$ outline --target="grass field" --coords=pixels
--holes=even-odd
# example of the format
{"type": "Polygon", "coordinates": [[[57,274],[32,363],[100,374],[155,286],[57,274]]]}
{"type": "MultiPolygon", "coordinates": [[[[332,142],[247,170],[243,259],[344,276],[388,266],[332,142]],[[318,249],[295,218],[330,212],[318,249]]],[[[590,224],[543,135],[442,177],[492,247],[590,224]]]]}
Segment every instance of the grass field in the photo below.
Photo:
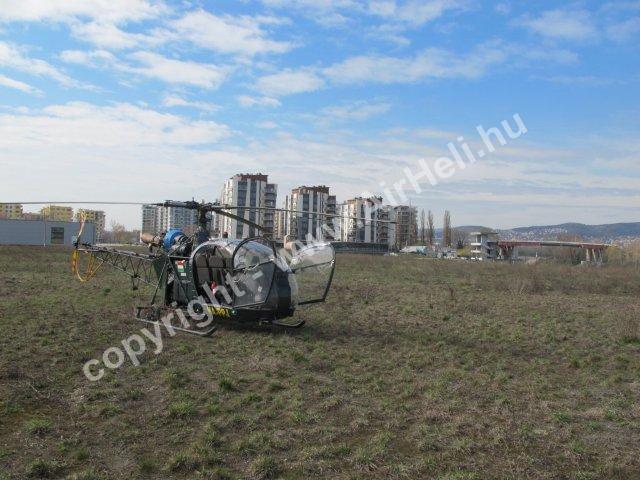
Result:
{"type": "Polygon", "coordinates": [[[129,362],[93,384],[82,373],[82,365],[143,327],[131,319],[133,299],[126,276],[105,269],[90,284],[80,284],[71,277],[67,251],[3,247],[0,254],[0,479],[51,478],[89,479],[134,478],[180,479],[201,478],[238,478],[633,479],[640,478],[640,273],[639,269],[478,264],[395,257],[339,256],[334,284],[327,303],[298,312],[308,325],[294,333],[262,328],[224,327],[209,340],[181,334],[166,339],[162,354],[145,353],[138,368],[129,362]]]}

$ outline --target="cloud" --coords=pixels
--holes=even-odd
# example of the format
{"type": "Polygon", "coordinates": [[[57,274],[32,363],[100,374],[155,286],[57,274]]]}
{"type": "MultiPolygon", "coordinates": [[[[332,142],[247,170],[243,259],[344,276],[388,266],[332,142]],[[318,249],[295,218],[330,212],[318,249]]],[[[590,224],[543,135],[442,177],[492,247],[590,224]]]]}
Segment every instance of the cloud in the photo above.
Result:
{"type": "Polygon", "coordinates": [[[87,51],[75,50],[66,50],[61,53],[60,57],[63,61],[91,67],[107,69],[137,76],[141,76],[175,85],[187,85],[209,89],[218,88],[226,79],[231,70],[230,67],[184,60],[167,58],[157,53],[146,51],[139,51],[128,54],[126,58],[132,61],[128,63],[119,59],[108,51],[102,50],[87,51]]]}
{"type": "Polygon", "coordinates": [[[33,22],[42,21],[68,22],[78,18],[88,18],[117,23],[131,21],[135,22],[156,17],[169,10],[162,1],[134,0],[52,0],[48,1],[36,0],[0,0],[0,21],[8,22],[15,21],[33,22]]]}
{"type": "Polygon", "coordinates": [[[98,66],[117,62],[117,58],[111,53],[105,50],[95,50],[91,51],[79,50],[63,50],[60,55],[60,59],[65,62],[87,66],[98,66]]]}
{"type": "Polygon", "coordinates": [[[217,88],[225,79],[229,69],[217,65],[171,59],[155,53],[149,52],[135,52],[129,56],[138,62],[141,66],[133,67],[119,67],[124,70],[168,83],[173,84],[185,84],[210,89],[217,88]]]}
{"type": "Polygon", "coordinates": [[[182,107],[193,108],[207,112],[212,112],[220,109],[220,106],[212,103],[207,102],[195,101],[190,101],[182,97],[175,95],[166,95],[162,101],[162,105],[166,107],[182,107]]]}
{"type": "Polygon", "coordinates": [[[71,102],[66,104],[52,105],[28,114],[0,114],[0,145],[4,148],[29,148],[58,147],[69,149],[80,146],[95,148],[119,146],[128,147],[175,145],[203,145],[215,143],[231,135],[227,126],[210,121],[192,120],[184,117],[159,112],[125,103],[121,103],[109,106],[100,106],[83,102],[71,102]]]}
{"type": "Polygon", "coordinates": [[[640,33],[640,17],[634,17],[623,21],[609,25],[606,29],[607,36],[614,41],[622,43],[630,40],[640,33]]]}
{"type": "Polygon", "coordinates": [[[561,10],[557,9],[546,11],[538,16],[530,16],[524,17],[516,21],[516,24],[525,27],[533,32],[548,38],[576,41],[583,41],[592,39],[598,37],[598,32],[591,15],[587,10],[561,10]]]}
{"type": "Polygon", "coordinates": [[[244,107],[260,106],[269,107],[277,107],[281,106],[281,102],[275,98],[263,96],[264,97],[258,97],[246,95],[240,95],[236,98],[239,104],[244,107]]]}
{"type": "Polygon", "coordinates": [[[294,46],[287,42],[273,40],[267,37],[267,32],[262,28],[266,25],[272,25],[282,22],[274,17],[257,17],[224,15],[218,16],[203,10],[197,10],[186,14],[181,18],[170,23],[176,39],[188,41],[202,48],[225,54],[238,54],[250,56],[269,53],[283,53],[288,51],[294,46]]]}
{"type": "Polygon", "coordinates": [[[322,109],[321,114],[326,118],[338,120],[365,120],[372,117],[386,112],[390,110],[391,106],[389,103],[359,101],[343,105],[335,106],[330,106],[322,109]]]}
{"type": "Polygon", "coordinates": [[[287,69],[278,73],[272,74],[259,78],[255,85],[256,89],[266,95],[275,96],[281,96],[316,91],[324,86],[325,81],[310,69],[301,69],[297,70],[287,69]]]}
{"type": "Polygon", "coordinates": [[[19,90],[23,92],[37,95],[41,95],[43,93],[36,88],[23,82],[10,78],[0,74],[0,85],[5,87],[19,90]]]}
{"type": "Polygon", "coordinates": [[[142,46],[154,46],[159,45],[167,40],[166,35],[162,35],[162,30],[156,30],[153,34],[133,33],[127,32],[118,27],[115,23],[111,23],[102,21],[94,21],[85,23],[77,22],[71,23],[71,29],[73,36],[79,39],[93,44],[103,48],[107,48],[116,50],[121,49],[134,48],[142,46]]]}
{"type": "Polygon", "coordinates": [[[323,70],[324,75],[336,83],[409,83],[430,78],[477,78],[483,76],[490,67],[504,62],[508,56],[508,50],[498,43],[489,43],[479,47],[472,53],[464,56],[460,56],[446,50],[435,48],[429,48],[412,57],[368,56],[355,56],[333,65],[323,70]]]}
{"type": "Polygon", "coordinates": [[[43,60],[31,58],[25,55],[21,49],[15,46],[4,42],[0,42],[0,66],[27,73],[36,76],[51,79],[65,86],[69,87],[90,88],[89,86],[73,79],[57,68],[43,60]]]}
{"type": "Polygon", "coordinates": [[[378,0],[369,2],[369,11],[370,13],[381,17],[388,21],[400,22],[413,26],[420,26],[437,19],[444,15],[447,11],[461,9],[463,6],[462,2],[454,0],[412,0],[400,2],[387,0],[378,0]]]}

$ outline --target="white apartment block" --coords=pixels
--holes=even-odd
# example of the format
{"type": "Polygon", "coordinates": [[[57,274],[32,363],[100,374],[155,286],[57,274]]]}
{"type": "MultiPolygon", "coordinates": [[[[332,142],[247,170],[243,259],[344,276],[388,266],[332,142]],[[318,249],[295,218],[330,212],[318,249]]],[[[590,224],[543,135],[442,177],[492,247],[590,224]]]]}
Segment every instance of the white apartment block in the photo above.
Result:
{"type": "Polygon", "coordinates": [[[359,197],[348,200],[340,205],[337,209],[340,216],[335,223],[336,236],[343,242],[374,243],[384,243],[379,241],[384,234],[385,229],[380,227],[381,223],[374,220],[384,220],[387,215],[386,209],[382,204],[382,197],[374,197],[366,198],[359,197]]]}
{"type": "Polygon", "coordinates": [[[311,238],[317,240],[334,240],[334,218],[326,215],[336,215],[336,197],[329,194],[329,187],[323,186],[303,186],[293,189],[290,197],[287,196],[286,209],[292,211],[288,213],[287,234],[299,241],[305,241],[311,238]]]}
{"type": "Polygon", "coordinates": [[[143,205],[142,210],[142,232],[157,234],[172,229],[180,229],[184,230],[188,233],[192,233],[196,229],[198,222],[198,212],[195,210],[177,207],[165,207],[153,205],[143,205]]]}
{"type": "MultiPolygon", "coordinates": [[[[270,207],[275,208],[277,196],[277,185],[268,183],[268,175],[259,174],[238,174],[225,181],[221,197],[221,204],[242,207],[270,207]]],[[[240,239],[263,235],[272,236],[274,227],[274,212],[244,208],[239,208],[232,211],[237,215],[265,227],[265,231],[261,232],[257,229],[249,225],[227,217],[220,218],[220,234],[227,234],[230,239],[240,239]]]]}

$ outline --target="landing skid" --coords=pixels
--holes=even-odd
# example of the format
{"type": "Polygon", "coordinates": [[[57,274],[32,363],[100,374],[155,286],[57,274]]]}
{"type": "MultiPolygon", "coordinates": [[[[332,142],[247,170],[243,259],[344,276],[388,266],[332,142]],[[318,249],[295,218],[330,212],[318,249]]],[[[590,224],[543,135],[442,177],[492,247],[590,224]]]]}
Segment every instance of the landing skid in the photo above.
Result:
{"type": "Polygon", "coordinates": [[[291,324],[287,323],[281,322],[278,320],[273,320],[270,324],[289,329],[298,329],[305,325],[306,321],[302,320],[296,323],[291,324]]]}
{"type": "Polygon", "coordinates": [[[175,326],[167,322],[167,323],[158,320],[159,316],[159,309],[152,307],[140,307],[136,307],[136,315],[134,318],[139,321],[153,325],[163,326],[168,330],[178,331],[204,337],[210,337],[217,329],[216,325],[207,330],[196,330],[188,328],[175,326]],[[142,315],[142,312],[146,310],[150,312],[145,319],[142,315]]]}

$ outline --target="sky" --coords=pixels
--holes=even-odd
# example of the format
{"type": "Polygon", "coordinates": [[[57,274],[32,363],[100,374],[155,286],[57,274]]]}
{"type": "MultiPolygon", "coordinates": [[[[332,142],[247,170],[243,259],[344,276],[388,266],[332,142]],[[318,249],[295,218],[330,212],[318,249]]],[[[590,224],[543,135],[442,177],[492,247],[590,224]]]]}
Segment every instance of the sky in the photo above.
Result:
{"type": "MultiPolygon", "coordinates": [[[[420,159],[430,165],[449,153],[448,144],[462,137],[475,150],[482,144],[476,127],[493,128],[520,115],[527,132],[435,185],[408,192],[407,204],[434,211],[437,219],[449,208],[454,225],[483,225],[500,228],[573,221],[594,224],[640,221],[640,1],[488,2],[465,0],[285,0],[228,1],[92,0],[0,0],[0,201],[157,201],[219,198],[223,181],[236,173],[266,173],[279,187],[279,204],[292,186],[328,184],[339,201],[366,193],[384,194],[384,188],[406,177],[405,170],[417,171],[420,159]]],[[[108,207],[107,218],[138,228],[141,214],[137,207],[108,207]]]]}

